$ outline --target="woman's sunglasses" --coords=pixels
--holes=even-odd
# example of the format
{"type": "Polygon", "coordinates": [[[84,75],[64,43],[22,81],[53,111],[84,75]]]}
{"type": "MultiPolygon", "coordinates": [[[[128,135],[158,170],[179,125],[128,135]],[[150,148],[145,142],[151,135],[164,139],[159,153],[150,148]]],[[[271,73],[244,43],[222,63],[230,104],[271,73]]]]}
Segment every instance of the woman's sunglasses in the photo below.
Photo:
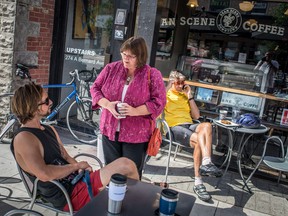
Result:
{"type": "Polygon", "coordinates": [[[44,104],[48,106],[50,101],[49,97],[47,97],[44,102],[39,103],[38,106],[43,105],[44,105],[44,104]]]}

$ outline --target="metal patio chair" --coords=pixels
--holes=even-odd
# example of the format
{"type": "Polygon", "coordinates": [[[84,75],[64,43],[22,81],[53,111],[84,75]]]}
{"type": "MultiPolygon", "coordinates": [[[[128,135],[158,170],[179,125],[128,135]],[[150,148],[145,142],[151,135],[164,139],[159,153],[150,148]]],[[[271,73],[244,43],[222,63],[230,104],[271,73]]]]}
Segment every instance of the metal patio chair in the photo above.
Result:
{"type": "Polygon", "coordinates": [[[23,214],[31,215],[36,216],[44,216],[44,215],[40,213],[33,210],[23,209],[15,209],[13,210],[12,210],[6,213],[4,216],[9,216],[23,214]]]}
{"type": "MultiPolygon", "coordinates": [[[[56,212],[56,215],[60,214],[59,213],[72,216],[74,213],[72,204],[69,195],[66,190],[64,186],[60,183],[58,181],[54,180],[48,181],[53,184],[54,184],[61,189],[61,190],[65,196],[67,203],[69,207],[69,212],[64,211],[56,208],[50,203],[46,201],[41,198],[41,194],[38,194],[38,189],[37,191],[39,179],[37,177],[34,182],[31,181],[26,172],[25,173],[16,161],[16,165],[19,172],[20,177],[24,185],[29,197],[31,200],[29,206],[29,210],[32,210],[34,204],[42,207],[56,212]]],[[[93,155],[88,154],[84,153],[81,153],[74,156],[75,159],[81,157],[87,157],[92,158],[99,164],[100,168],[104,167],[100,159],[93,155]]]]}
{"type": "Polygon", "coordinates": [[[284,146],[282,140],[277,136],[270,136],[272,137],[268,137],[265,142],[263,152],[261,157],[258,163],[246,181],[247,182],[249,181],[258,168],[259,166],[262,162],[267,166],[272,169],[276,170],[280,173],[279,174],[277,182],[277,186],[279,184],[282,174],[282,172],[288,172],[288,149],[286,149],[286,156],[285,153],[284,146]],[[280,143],[281,151],[281,156],[279,157],[269,156],[265,156],[268,143],[272,143],[272,145],[275,141],[280,143]]]}
{"type": "MultiPolygon", "coordinates": [[[[171,132],[170,128],[168,124],[163,117],[157,119],[156,124],[157,127],[160,128],[163,133],[162,138],[162,145],[164,141],[165,142],[168,143],[169,146],[168,151],[168,158],[166,166],[165,177],[165,182],[167,183],[168,174],[170,165],[170,161],[172,149],[172,145],[176,145],[175,150],[173,153],[173,159],[174,161],[176,157],[178,152],[179,152],[180,148],[189,148],[194,149],[191,147],[189,147],[182,144],[173,140],[173,136],[171,132]]],[[[200,121],[198,120],[193,120],[195,124],[196,123],[200,123],[200,121]]]]}

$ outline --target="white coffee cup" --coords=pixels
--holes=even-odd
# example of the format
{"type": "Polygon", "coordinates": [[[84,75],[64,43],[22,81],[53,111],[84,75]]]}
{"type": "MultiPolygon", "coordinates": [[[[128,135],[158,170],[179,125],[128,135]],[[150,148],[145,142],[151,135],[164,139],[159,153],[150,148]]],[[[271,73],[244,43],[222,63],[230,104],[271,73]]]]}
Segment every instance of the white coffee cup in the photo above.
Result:
{"type": "Polygon", "coordinates": [[[228,111],[226,110],[220,110],[219,113],[219,120],[222,120],[226,118],[227,116],[228,111]]]}

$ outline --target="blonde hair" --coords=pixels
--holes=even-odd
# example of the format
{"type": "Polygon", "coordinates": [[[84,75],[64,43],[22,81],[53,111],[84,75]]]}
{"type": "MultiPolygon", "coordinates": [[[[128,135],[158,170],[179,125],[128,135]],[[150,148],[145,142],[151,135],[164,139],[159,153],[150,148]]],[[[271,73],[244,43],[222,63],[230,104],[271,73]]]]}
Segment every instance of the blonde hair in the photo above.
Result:
{"type": "Polygon", "coordinates": [[[170,72],[169,79],[171,81],[173,81],[181,79],[185,80],[186,79],[185,75],[184,75],[178,70],[173,70],[170,72]]]}

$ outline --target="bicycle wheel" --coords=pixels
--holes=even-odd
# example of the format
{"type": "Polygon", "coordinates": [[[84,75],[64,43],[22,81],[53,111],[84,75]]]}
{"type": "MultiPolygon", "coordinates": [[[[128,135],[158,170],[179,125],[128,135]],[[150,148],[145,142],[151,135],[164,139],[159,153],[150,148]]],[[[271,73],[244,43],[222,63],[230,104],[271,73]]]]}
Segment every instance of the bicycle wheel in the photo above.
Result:
{"type": "Polygon", "coordinates": [[[90,90],[90,83],[88,82],[84,82],[86,81],[81,80],[79,86],[79,92],[78,90],[79,97],[83,97],[81,98],[86,97],[86,98],[89,97],[87,98],[91,97],[90,90]]]}
{"type": "Polygon", "coordinates": [[[74,138],[83,143],[90,144],[95,144],[97,141],[97,136],[100,130],[99,129],[99,110],[92,110],[92,100],[89,98],[84,98],[86,97],[82,98],[79,98],[78,102],[75,100],[69,107],[67,111],[66,119],[67,123],[67,126],[70,132],[74,138]]]}

